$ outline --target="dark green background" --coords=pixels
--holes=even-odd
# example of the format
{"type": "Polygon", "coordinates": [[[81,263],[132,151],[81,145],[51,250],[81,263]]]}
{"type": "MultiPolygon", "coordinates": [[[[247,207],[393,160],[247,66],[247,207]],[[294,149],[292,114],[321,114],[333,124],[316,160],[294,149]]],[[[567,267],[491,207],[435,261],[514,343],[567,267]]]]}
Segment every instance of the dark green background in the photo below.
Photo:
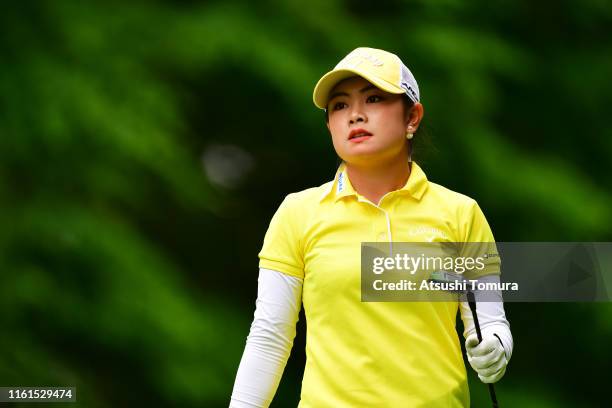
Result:
{"type": "MultiPolygon", "coordinates": [[[[0,385],[76,385],[80,407],[153,406],[226,407],[253,313],[256,295],[258,254],[269,219],[286,194],[326,182],[335,173],[336,159],[322,116],[310,100],[316,80],[356,46],[380,47],[399,54],[418,80],[425,109],[424,130],[418,136],[416,158],[432,180],[478,200],[499,241],[611,241],[612,67],[612,5],[605,0],[557,1],[384,1],[368,2],[319,0],[315,1],[116,2],[26,1],[3,4],[0,20],[0,385]]],[[[506,376],[496,388],[503,407],[596,407],[608,404],[612,307],[608,304],[507,304],[507,311],[515,340],[515,352],[506,376]]],[[[303,314],[294,348],[273,406],[294,407],[298,400],[304,360],[303,314]]],[[[487,406],[487,393],[469,369],[474,406],[487,406]]]]}

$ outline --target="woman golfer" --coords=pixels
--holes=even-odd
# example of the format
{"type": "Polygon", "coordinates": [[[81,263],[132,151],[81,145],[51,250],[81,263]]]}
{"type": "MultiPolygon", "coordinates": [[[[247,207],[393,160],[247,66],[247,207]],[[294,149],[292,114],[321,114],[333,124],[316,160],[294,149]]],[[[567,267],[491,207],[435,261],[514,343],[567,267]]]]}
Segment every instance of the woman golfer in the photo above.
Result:
{"type": "MultiPolygon", "coordinates": [[[[320,186],[288,195],[273,216],[261,250],[256,310],[234,385],[230,407],[268,407],[274,396],[292,347],[299,310],[303,304],[307,323],[306,361],[299,408],[408,407],[469,407],[467,376],[455,324],[458,310],[464,322],[468,360],[483,382],[494,383],[502,377],[512,353],[513,341],[501,301],[478,303],[478,313],[483,341],[478,342],[468,304],[460,302],[361,302],[361,242],[493,242],[492,231],[475,200],[429,181],[421,168],[411,160],[412,139],[423,116],[418,85],[410,71],[395,54],[373,48],[357,48],[320,79],[314,90],[314,104],[327,112],[327,124],[336,153],[343,160],[333,180],[320,186]]],[[[499,267],[485,279],[499,282],[499,267]]]]}

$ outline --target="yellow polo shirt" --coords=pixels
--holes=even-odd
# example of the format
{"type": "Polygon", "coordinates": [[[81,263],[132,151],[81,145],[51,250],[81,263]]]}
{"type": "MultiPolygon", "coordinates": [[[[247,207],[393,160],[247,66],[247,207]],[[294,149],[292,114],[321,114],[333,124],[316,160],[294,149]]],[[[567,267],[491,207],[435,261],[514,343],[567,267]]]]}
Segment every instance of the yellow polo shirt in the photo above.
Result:
{"type": "Polygon", "coordinates": [[[473,199],[428,181],[421,168],[413,161],[409,178],[404,188],[386,194],[376,206],[353,189],[343,164],[338,170],[335,179],[323,185],[288,195],[273,217],[263,243],[259,266],[304,279],[302,299],[307,323],[306,363],[299,408],[412,407],[469,407],[469,394],[465,367],[455,326],[458,302],[361,302],[361,242],[424,242],[435,241],[458,242],[493,242],[492,232],[480,208],[473,199]]]}

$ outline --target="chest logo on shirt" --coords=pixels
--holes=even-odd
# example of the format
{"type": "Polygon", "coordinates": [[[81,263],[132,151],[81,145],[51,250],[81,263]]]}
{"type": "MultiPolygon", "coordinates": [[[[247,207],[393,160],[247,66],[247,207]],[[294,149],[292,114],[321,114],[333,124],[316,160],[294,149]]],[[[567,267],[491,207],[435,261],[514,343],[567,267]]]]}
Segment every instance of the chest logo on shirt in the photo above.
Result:
{"type": "Polygon", "coordinates": [[[410,236],[419,238],[419,241],[425,242],[446,241],[450,241],[448,235],[438,228],[425,226],[418,226],[410,229],[408,233],[410,236]]]}

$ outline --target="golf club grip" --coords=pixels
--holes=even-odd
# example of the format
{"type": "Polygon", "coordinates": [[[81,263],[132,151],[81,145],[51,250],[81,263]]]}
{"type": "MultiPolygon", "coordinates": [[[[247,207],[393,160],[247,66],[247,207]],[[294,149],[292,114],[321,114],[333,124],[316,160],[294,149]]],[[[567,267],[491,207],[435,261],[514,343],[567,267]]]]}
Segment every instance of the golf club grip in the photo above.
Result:
{"type": "MultiPolygon", "coordinates": [[[[482,336],[477,314],[476,309],[476,303],[475,298],[473,292],[469,291],[467,293],[467,298],[470,309],[472,313],[473,318],[478,340],[482,343],[482,336]]],[[[490,397],[492,401],[493,408],[499,408],[494,387],[494,385],[489,382],[488,386],[490,397]]]]}

